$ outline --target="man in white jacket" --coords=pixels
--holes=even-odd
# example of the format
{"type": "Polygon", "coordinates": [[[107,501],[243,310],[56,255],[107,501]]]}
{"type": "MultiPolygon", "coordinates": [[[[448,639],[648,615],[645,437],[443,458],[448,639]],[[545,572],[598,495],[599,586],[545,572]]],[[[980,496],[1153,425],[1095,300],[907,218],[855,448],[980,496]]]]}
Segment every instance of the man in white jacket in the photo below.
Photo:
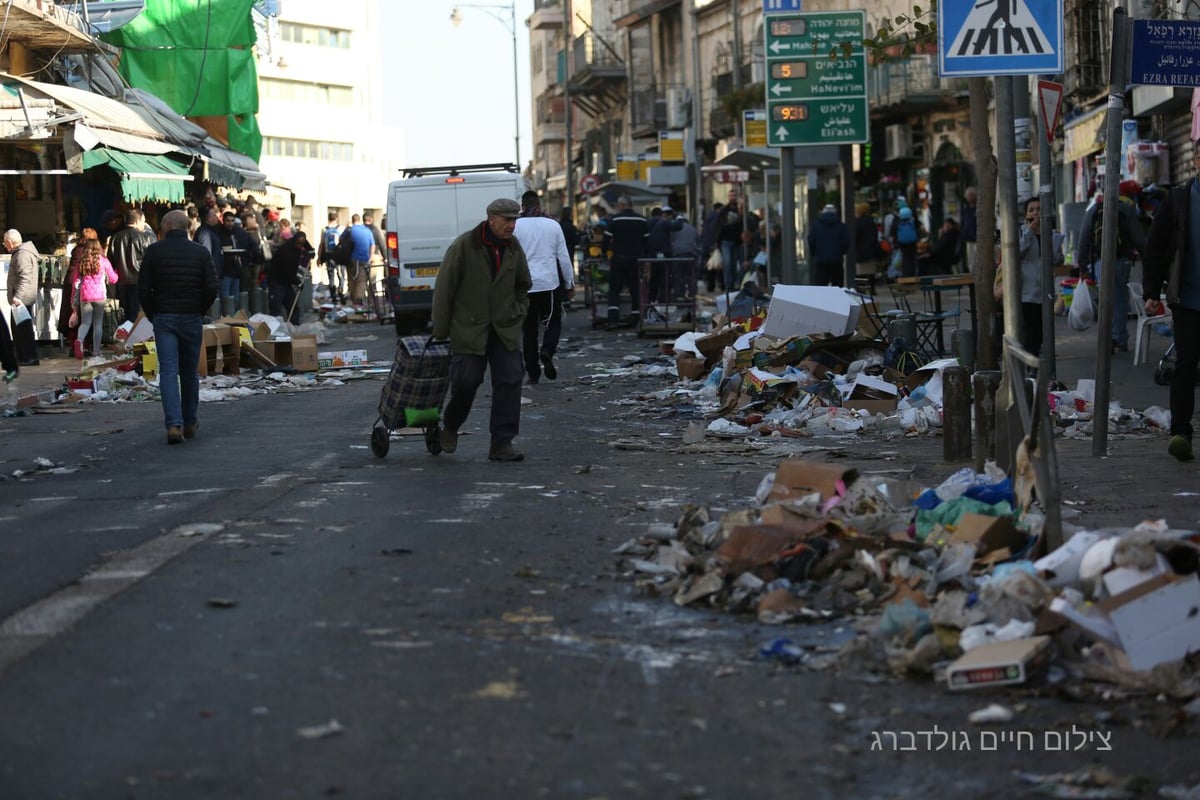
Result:
{"type": "Polygon", "coordinates": [[[523,328],[523,355],[529,383],[538,383],[543,370],[548,380],[554,380],[558,373],[553,361],[561,333],[563,303],[574,295],[574,268],[561,227],[555,219],[545,216],[540,207],[540,199],[535,191],[526,191],[522,197],[522,216],[516,221],[515,236],[525,253],[532,279],[529,295],[530,304],[523,328]],[[543,323],[546,329],[539,348],[539,337],[543,323]]]}

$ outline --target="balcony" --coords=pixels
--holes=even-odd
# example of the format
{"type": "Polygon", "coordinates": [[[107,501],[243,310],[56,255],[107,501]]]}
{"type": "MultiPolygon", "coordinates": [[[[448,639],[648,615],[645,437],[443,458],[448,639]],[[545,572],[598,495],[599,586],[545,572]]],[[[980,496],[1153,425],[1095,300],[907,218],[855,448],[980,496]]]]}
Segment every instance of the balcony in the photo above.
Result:
{"type": "Polygon", "coordinates": [[[631,137],[636,138],[657,137],[657,133],[667,127],[667,100],[663,92],[654,87],[633,92],[630,105],[631,137]]]}
{"type": "Polygon", "coordinates": [[[529,30],[550,30],[561,29],[564,24],[564,11],[563,0],[537,0],[534,10],[528,21],[529,30]]]}
{"type": "Polygon", "coordinates": [[[626,65],[609,46],[592,32],[573,40],[573,68],[569,78],[569,83],[572,101],[591,116],[600,116],[606,111],[619,107],[625,102],[626,65]]]}
{"type": "Polygon", "coordinates": [[[886,112],[883,116],[921,112],[930,108],[953,104],[956,98],[967,93],[967,80],[963,78],[943,78],[938,77],[936,55],[918,55],[907,59],[883,62],[868,69],[868,88],[870,108],[874,111],[886,112]]]}
{"type": "Polygon", "coordinates": [[[540,144],[552,142],[561,142],[566,140],[566,124],[562,121],[557,122],[546,122],[535,125],[534,136],[535,134],[535,144],[540,144]]]}

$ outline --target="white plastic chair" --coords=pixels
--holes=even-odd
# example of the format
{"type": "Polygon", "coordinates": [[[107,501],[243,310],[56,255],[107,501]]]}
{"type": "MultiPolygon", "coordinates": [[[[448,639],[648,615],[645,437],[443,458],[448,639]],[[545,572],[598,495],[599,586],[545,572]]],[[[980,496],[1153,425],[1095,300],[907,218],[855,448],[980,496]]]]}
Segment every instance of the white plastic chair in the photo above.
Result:
{"type": "Polygon", "coordinates": [[[1169,313],[1160,315],[1148,316],[1145,310],[1145,302],[1143,298],[1143,288],[1141,283],[1131,282],[1127,286],[1130,296],[1130,306],[1137,311],[1137,323],[1133,362],[1135,366],[1141,362],[1149,362],[1149,333],[1152,329],[1151,325],[1171,319],[1169,313]]]}

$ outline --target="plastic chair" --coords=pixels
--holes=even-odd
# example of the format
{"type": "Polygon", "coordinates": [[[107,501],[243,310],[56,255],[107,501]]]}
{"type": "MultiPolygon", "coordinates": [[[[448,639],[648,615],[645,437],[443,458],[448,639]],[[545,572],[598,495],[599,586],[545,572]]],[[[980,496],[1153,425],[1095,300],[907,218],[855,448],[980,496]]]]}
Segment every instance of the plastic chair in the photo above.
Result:
{"type": "Polygon", "coordinates": [[[1142,283],[1131,282],[1126,285],[1130,295],[1130,305],[1137,313],[1136,334],[1134,352],[1134,365],[1149,361],[1149,334],[1154,324],[1170,319],[1169,313],[1160,315],[1150,316],[1146,314],[1142,283]]]}

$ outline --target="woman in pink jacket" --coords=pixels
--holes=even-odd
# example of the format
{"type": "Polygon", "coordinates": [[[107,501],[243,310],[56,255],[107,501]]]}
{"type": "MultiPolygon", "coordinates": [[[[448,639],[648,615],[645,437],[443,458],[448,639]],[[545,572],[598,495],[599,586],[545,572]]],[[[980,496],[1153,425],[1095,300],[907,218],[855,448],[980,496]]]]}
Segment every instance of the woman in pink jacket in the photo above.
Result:
{"type": "Polygon", "coordinates": [[[87,339],[89,328],[92,333],[92,355],[99,354],[103,336],[103,322],[107,298],[106,282],[116,284],[119,277],[110,262],[102,253],[102,248],[98,240],[88,239],[78,245],[85,249],[79,261],[79,276],[78,291],[80,320],[78,336],[74,344],[74,356],[79,359],[84,358],[83,344],[87,339]]]}

